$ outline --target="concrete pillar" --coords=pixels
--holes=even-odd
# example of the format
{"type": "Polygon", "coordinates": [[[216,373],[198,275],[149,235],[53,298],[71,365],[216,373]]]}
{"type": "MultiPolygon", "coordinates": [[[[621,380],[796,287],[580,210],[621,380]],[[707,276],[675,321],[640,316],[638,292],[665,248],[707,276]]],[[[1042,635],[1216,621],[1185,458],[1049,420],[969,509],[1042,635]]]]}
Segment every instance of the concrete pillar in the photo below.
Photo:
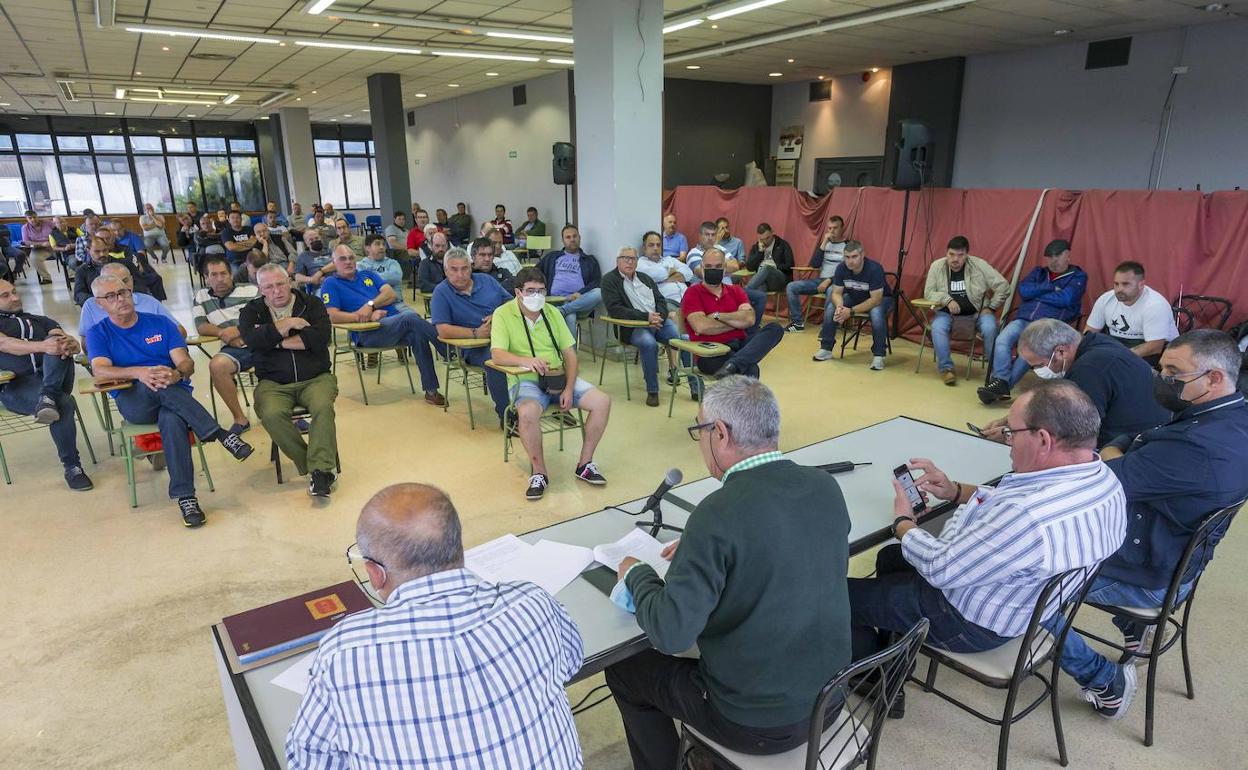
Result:
{"type": "Polygon", "coordinates": [[[278,113],[280,122],[280,140],[286,175],[288,189],[292,198],[302,204],[304,211],[310,213],[312,204],[319,201],[319,190],[308,110],[304,108],[281,108],[278,113]]]}
{"type": "Polygon", "coordinates": [[[289,199],[288,185],[284,170],[284,159],[281,155],[280,126],[280,117],[275,115],[268,120],[259,120],[255,123],[258,142],[257,147],[259,156],[261,173],[268,200],[275,202],[278,206],[279,211],[285,212],[289,211],[289,199]]]}
{"type": "Polygon", "coordinates": [[[638,0],[638,4],[598,0],[573,0],[575,119],[575,142],[577,150],[577,216],[585,249],[598,257],[604,271],[614,269],[617,249],[624,245],[638,247],[644,231],[659,228],[661,211],[663,0],[638,0]]]}
{"type": "Polygon", "coordinates": [[[367,83],[371,119],[376,156],[379,208],[384,221],[389,221],[391,213],[398,210],[408,211],[412,195],[406,147],[405,124],[400,75],[392,73],[376,73],[368,76],[367,83]]]}

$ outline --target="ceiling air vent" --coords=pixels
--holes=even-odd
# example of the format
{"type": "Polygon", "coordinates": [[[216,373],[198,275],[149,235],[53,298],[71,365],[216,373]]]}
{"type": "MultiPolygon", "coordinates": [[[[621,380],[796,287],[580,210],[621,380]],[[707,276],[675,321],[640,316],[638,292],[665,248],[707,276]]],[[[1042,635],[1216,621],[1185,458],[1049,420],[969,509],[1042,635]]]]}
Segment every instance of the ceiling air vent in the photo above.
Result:
{"type": "Polygon", "coordinates": [[[71,102],[77,102],[79,100],[73,89],[73,80],[58,79],[56,82],[60,91],[62,99],[71,102]]]}

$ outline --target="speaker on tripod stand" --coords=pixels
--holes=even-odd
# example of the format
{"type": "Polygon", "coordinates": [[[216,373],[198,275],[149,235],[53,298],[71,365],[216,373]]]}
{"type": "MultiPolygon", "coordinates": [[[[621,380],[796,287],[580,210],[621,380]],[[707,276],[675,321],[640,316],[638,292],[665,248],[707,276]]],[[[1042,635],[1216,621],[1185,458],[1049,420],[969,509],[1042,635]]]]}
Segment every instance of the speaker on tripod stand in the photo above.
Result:
{"type": "Polygon", "coordinates": [[[576,159],[575,146],[567,142],[555,142],[552,147],[552,172],[554,184],[565,186],[565,223],[570,223],[568,198],[570,185],[575,184],[576,180],[576,159]]]}
{"type": "Polygon", "coordinates": [[[901,307],[905,306],[917,322],[922,323],[915,308],[911,305],[902,287],[902,277],[906,255],[908,215],[911,190],[920,190],[925,180],[929,178],[934,146],[930,130],[926,124],[916,120],[900,120],[900,137],[894,146],[897,153],[892,182],[893,189],[904,190],[901,230],[897,264],[898,286],[893,308],[893,337],[899,335],[901,307]]]}

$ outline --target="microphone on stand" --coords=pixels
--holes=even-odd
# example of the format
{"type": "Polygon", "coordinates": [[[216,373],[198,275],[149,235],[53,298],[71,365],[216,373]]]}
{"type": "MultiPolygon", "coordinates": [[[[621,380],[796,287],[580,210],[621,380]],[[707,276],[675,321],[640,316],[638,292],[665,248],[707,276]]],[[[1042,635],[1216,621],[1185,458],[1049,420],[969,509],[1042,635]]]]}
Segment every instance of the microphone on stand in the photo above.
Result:
{"type": "Polygon", "coordinates": [[[637,515],[648,513],[653,513],[655,518],[651,521],[642,521],[635,524],[639,527],[649,527],[651,537],[656,536],[662,529],[677,532],[683,532],[682,528],[664,524],[660,505],[662,497],[669,491],[683,480],[683,473],[677,468],[672,468],[667,471],[663,480],[652,495],[647,499],[643,508],[637,515]]]}

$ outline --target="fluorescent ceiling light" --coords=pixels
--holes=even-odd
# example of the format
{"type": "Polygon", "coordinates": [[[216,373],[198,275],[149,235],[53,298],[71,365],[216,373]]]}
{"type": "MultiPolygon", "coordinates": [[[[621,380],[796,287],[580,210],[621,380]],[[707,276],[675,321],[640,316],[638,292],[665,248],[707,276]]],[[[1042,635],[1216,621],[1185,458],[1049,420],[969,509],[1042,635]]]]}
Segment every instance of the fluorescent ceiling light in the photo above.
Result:
{"type": "Polygon", "coordinates": [[[223,97],[228,95],[228,92],[218,91],[186,90],[169,89],[156,87],[129,87],[129,91],[136,93],[149,93],[158,95],[171,94],[197,96],[210,96],[223,97]]]}
{"type": "Polygon", "coordinates": [[[168,99],[157,97],[141,97],[131,96],[128,101],[154,103],[182,104],[189,105],[216,106],[216,102],[208,101],[185,99],[168,99]]]}
{"type": "Polygon", "coordinates": [[[143,25],[125,27],[126,32],[164,35],[174,37],[184,37],[210,39],[267,44],[276,44],[281,41],[277,38],[243,34],[210,32],[201,30],[154,27],[143,25]]]}
{"type": "Polygon", "coordinates": [[[522,32],[501,32],[491,31],[486,33],[486,37],[517,39],[550,42],[572,45],[574,41],[572,37],[522,32]]]}
{"type": "Polygon", "coordinates": [[[503,54],[450,51],[430,51],[429,53],[436,56],[489,59],[496,60],[526,62],[540,62],[540,57],[503,54]]]}
{"type": "Polygon", "coordinates": [[[307,13],[315,15],[323,12],[327,8],[335,2],[335,0],[314,0],[306,9],[307,13]]]}
{"type": "Polygon", "coordinates": [[[317,40],[295,40],[295,45],[299,46],[348,50],[358,50],[402,54],[421,54],[423,50],[416,48],[375,45],[359,43],[339,43],[317,40]]]}
{"type": "Polygon", "coordinates": [[[703,23],[704,19],[700,18],[696,18],[680,22],[664,27],[662,31],[663,34],[667,34],[685,29],[699,25],[703,23]]]}
{"type": "Polygon", "coordinates": [[[231,94],[222,100],[222,104],[227,105],[232,104],[239,99],[239,94],[231,94]]]}
{"type": "Polygon", "coordinates": [[[716,21],[743,13],[778,4],[786,0],[756,0],[756,1],[725,10],[714,13],[708,14],[708,18],[713,21],[716,21]]]}
{"type": "Polygon", "coordinates": [[[114,95],[116,99],[124,99],[126,94],[126,89],[121,87],[117,87],[115,91],[114,95]]]}
{"type": "Polygon", "coordinates": [[[548,63],[564,65],[574,65],[574,59],[554,58],[549,58],[545,60],[548,63]]]}

